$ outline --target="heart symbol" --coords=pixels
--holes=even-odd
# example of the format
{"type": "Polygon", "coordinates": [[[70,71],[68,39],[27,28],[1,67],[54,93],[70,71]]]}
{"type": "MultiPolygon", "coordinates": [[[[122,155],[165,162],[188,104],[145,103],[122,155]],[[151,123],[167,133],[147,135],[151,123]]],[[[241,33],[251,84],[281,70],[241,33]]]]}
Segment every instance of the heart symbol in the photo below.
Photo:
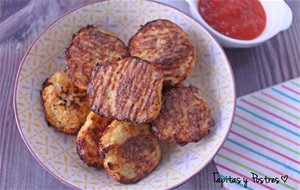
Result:
{"type": "Polygon", "coordinates": [[[284,175],[286,176],[281,176],[281,180],[282,179],[285,184],[288,178],[288,175],[284,175]]]}

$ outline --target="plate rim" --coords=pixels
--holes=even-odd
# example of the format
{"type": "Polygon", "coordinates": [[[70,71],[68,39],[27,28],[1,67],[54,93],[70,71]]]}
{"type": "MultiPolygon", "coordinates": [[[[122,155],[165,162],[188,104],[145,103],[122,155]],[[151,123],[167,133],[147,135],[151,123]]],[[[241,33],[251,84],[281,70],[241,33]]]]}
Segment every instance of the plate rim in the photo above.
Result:
{"type": "MultiPolygon", "coordinates": [[[[23,56],[19,65],[15,79],[14,85],[13,98],[13,106],[16,124],[23,141],[31,154],[34,158],[39,164],[45,170],[62,183],[74,189],[80,189],[80,188],[64,180],[55,173],[50,170],[36,155],[34,151],[30,147],[28,141],[26,140],[21,127],[17,110],[17,104],[16,106],[17,96],[17,88],[19,80],[20,73],[26,59],[29,53],[33,46],[40,37],[50,28],[54,25],[58,23],[61,19],[70,14],[84,7],[89,5],[103,2],[109,0],[96,0],[96,1],[82,4],[84,5],[79,5],[68,11],[67,11],[54,20],[49,24],[32,40],[23,56]]],[[[201,167],[200,167],[184,180],[172,186],[167,188],[167,190],[176,188],[180,186],[188,181],[197,174],[205,168],[214,158],[222,147],[226,140],[230,131],[235,113],[236,107],[236,85],[232,67],[228,59],[224,50],[218,41],[195,19],[186,13],[179,9],[171,5],[161,2],[156,1],[158,0],[144,0],[147,1],[166,6],[179,12],[184,15],[189,19],[195,22],[212,40],[221,51],[221,54],[225,57],[225,61],[229,69],[230,74],[232,79],[233,89],[233,109],[230,118],[229,126],[220,145],[215,153],[211,155],[209,159],[206,160],[205,164],[201,167]]]]}

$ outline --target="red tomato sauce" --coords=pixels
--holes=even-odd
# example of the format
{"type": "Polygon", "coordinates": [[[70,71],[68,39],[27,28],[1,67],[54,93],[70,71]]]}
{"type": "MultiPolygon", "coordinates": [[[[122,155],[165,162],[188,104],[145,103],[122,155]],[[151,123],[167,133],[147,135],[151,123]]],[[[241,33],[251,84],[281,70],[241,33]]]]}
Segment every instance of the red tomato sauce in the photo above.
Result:
{"type": "Polygon", "coordinates": [[[250,40],[255,38],[259,36],[263,31],[265,27],[266,23],[266,15],[264,10],[261,4],[258,0],[199,0],[198,6],[198,10],[201,15],[206,22],[212,27],[219,32],[227,36],[238,39],[245,40],[250,40]]]}

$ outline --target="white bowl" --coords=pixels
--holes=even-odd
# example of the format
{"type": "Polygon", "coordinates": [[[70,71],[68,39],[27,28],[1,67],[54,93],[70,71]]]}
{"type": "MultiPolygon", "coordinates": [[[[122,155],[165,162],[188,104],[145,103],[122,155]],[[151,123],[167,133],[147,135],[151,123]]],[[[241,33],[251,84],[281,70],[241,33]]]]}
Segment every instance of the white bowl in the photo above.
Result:
{"type": "Polygon", "coordinates": [[[229,37],[222,34],[217,31],[207,24],[205,20],[201,16],[198,11],[198,0],[186,0],[189,5],[190,12],[192,16],[204,26],[224,47],[235,48],[246,48],[256,46],[268,40],[280,32],[289,28],[292,22],[293,15],[291,10],[287,4],[282,0],[273,1],[261,0],[260,1],[265,11],[266,15],[266,26],[264,31],[256,38],[252,40],[240,40],[229,37]]]}
{"type": "Polygon", "coordinates": [[[76,189],[131,189],[148,190],[171,189],[185,182],[205,167],[214,157],[224,142],[230,130],[235,108],[235,87],[233,73],[229,62],[223,50],[215,40],[198,22],[181,12],[169,6],[150,1],[140,1],[124,0],[122,1],[102,1],[79,8],[67,13],[44,30],[29,47],[19,68],[14,91],[14,107],[17,124],[21,135],[29,150],[41,165],[54,176],[64,183],[76,189]],[[196,60],[194,69],[185,82],[198,87],[200,93],[209,103],[215,124],[209,135],[197,143],[192,143],[185,146],[163,143],[163,156],[160,164],[151,174],[136,184],[126,185],[117,183],[109,176],[105,170],[99,170],[89,167],[80,160],[76,152],[75,137],[62,134],[47,125],[40,95],[40,91],[44,80],[56,72],[66,68],[64,57],[65,48],[69,46],[73,34],[77,32],[80,28],[89,24],[93,24],[101,29],[110,31],[126,43],[133,34],[145,23],[158,18],[171,20],[183,28],[188,34],[196,50],[196,60]]]}

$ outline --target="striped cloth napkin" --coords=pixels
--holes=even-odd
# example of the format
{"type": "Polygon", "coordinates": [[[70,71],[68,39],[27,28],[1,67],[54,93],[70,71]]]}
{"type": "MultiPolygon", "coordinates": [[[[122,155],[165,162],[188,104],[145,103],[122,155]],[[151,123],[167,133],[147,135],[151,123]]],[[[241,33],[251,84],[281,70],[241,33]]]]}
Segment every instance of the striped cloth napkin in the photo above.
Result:
{"type": "Polygon", "coordinates": [[[236,111],[231,130],[227,139],[223,146],[215,158],[218,171],[213,174],[215,183],[221,184],[227,189],[300,189],[300,77],[255,93],[239,98],[237,101],[236,111]]]}

